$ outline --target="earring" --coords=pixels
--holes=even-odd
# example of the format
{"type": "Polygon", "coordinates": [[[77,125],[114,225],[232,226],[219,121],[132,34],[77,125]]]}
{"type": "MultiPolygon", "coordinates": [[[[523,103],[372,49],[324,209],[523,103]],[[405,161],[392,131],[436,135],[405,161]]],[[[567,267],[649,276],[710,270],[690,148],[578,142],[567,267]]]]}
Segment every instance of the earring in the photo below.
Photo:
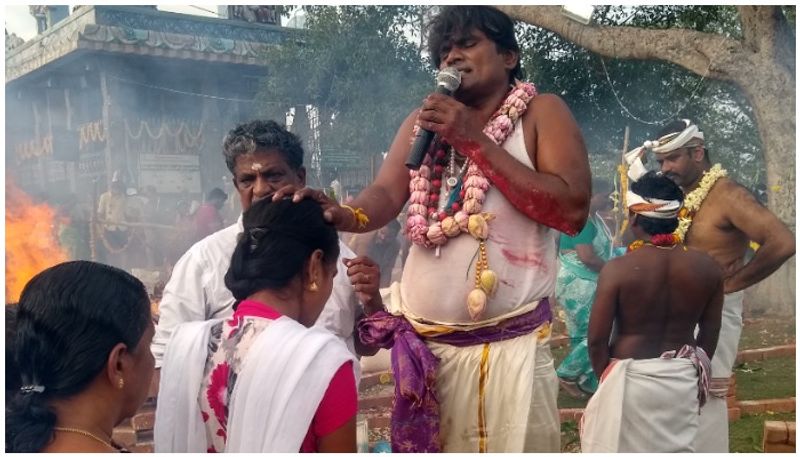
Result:
{"type": "Polygon", "coordinates": [[[319,288],[318,287],[317,283],[315,281],[311,281],[313,282],[309,285],[309,291],[313,292],[317,292],[319,288]]]}
{"type": "Polygon", "coordinates": [[[118,383],[118,389],[120,389],[120,390],[124,388],[124,380],[123,378],[119,378],[118,383]]]}

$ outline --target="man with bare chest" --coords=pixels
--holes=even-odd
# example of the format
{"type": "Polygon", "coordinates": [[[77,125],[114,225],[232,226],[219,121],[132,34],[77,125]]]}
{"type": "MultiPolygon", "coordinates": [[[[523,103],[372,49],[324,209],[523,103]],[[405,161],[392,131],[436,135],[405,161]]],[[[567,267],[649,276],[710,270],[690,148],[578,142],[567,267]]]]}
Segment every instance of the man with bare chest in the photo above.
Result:
{"type": "Polygon", "coordinates": [[[717,262],[723,272],[725,299],[722,315],[722,325],[716,353],[712,363],[713,375],[710,399],[701,416],[700,432],[695,447],[698,452],[728,452],[728,427],[726,395],[741,332],[743,291],[771,274],[795,253],[794,235],[777,217],[759,203],[747,189],[728,177],[726,171],[718,164],[712,166],[702,132],[688,120],[679,120],[666,125],[658,135],[658,141],[648,142],[663,173],[677,183],[686,193],[685,209],[679,218],[679,227],[676,232],[688,247],[707,253],[717,262]],[[755,256],[745,264],[744,258],[751,240],[761,245],[755,256]]]}
{"type": "Polygon", "coordinates": [[[637,238],[626,255],[608,262],[601,272],[589,326],[588,343],[593,368],[601,380],[600,387],[587,406],[583,422],[581,437],[583,452],[691,452],[699,424],[699,411],[707,396],[710,359],[714,354],[719,333],[723,295],[722,273],[711,257],[699,251],[686,249],[672,233],[678,226],[677,216],[684,196],[678,186],[660,173],[650,172],[632,184],[627,196],[632,232],[637,238]],[[694,331],[697,325],[700,330],[695,340],[694,331]],[[612,327],[617,328],[612,338],[612,327]]]}

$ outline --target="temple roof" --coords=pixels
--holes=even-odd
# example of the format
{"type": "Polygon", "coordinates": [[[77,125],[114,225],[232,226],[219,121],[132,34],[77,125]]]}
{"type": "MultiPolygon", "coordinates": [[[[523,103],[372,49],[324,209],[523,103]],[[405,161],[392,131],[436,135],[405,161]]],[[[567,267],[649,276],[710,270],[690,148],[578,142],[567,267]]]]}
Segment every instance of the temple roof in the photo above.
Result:
{"type": "Polygon", "coordinates": [[[24,76],[62,58],[85,51],[102,51],[115,53],[157,56],[171,58],[255,65],[266,65],[262,51],[283,41],[293,30],[274,25],[249,23],[242,21],[195,16],[161,11],[142,7],[97,5],[79,7],[73,14],[43,33],[6,53],[6,83],[24,76]]]}

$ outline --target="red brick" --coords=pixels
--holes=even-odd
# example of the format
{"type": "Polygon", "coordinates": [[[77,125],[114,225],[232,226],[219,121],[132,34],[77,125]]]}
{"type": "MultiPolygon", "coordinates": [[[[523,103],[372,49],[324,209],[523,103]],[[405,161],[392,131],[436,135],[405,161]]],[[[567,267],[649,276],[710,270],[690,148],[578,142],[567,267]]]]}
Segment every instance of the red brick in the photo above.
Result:
{"type": "Polygon", "coordinates": [[[751,401],[742,401],[738,402],[736,406],[740,408],[742,413],[746,415],[762,413],[765,411],[765,405],[762,401],[756,400],[751,401]]]}
{"type": "Polygon", "coordinates": [[[735,408],[729,408],[728,411],[728,416],[729,422],[735,421],[740,419],[741,417],[741,409],[737,407],[735,408]]]}
{"type": "Polygon", "coordinates": [[[155,408],[151,407],[146,407],[139,410],[131,419],[131,426],[135,431],[152,430],[154,426],[155,412],[155,408]]]}
{"type": "Polygon", "coordinates": [[[736,407],[739,402],[737,400],[735,396],[728,396],[726,398],[727,408],[736,407]]]}
{"type": "Polygon", "coordinates": [[[393,403],[393,396],[381,396],[379,397],[373,397],[363,398],[359,399],[359,409],[364,409],[376,407],[387,407],[391,408],[393,403]]]}
{"type": "Polygon", "coordinates": [[[583,413],[583,409],[577,408],[565,408],[559,410],[560,421],[563,422],[572,420],[575,421],[579,421],[583,413]]]}
{"type": "Polygon", "coordinates": [[[763,431],[763,442],[765,443],[781,443],[783,444],[787,443],[789,437],[786,422],[782,421],[765,421],[763,431]]]}
{"type": "MultiPolygon", "coordinates": [[[[776,358],[784,357],[795,356],[796,352],[795,344],[788,345],[778,346],[771,348],[770,347],[769,358],[776,358]]],[[[765,353],[765,358],[768,358],[768,357],[765,353]]]]}
{"type": "Polygon", "coordinates": [[[783,444],[771,443],[767,443],[764,448],[764,453],[793,453],[797,451],[794,445],[783,444]]]}
{"type": "Polygon", "coordinates": [[[390,384],[394,382],[394,378],[390,372],[382,372],[378,373],[374,373],[362,376],[359,385],[359,390],[364,390],[377,385],[382,384],[390,384]]]}
{"type": "Polygon", "coordinates": [[[795,397],[790,397],[792,398],[780,399],[762,400],[765,406],[765,411],[778,412],[791,412],[795,411],[795,397]]]}
{"type": "Polygon", "coordinates": [[[152,441],[150,442],[140,443],[127,449],[134,453],[154,453],[154,446],[152,441]]]}
{"type": "Polygon", "coordinates": [[[390,427],[391,422],[391,418],[386,416],[377,416],[375,417],[371,417],[367,419],[368,426],[370,429],[390,427]]]}
{"type": "Polygon", "coordinates": [[[793,445],[795,445],[796,426],[796,422],[792,421],[793,422],[787,422],[788,438],[788,444],[793,445]]]}
{"type": "Polygon", "coordinates": [[[137,438],[137,433],[133,428],[129,426],[119,426],[113,429],[112,438],[115,442],[121,445],[126,448],[129,448],[136,444],[137,438]]]}

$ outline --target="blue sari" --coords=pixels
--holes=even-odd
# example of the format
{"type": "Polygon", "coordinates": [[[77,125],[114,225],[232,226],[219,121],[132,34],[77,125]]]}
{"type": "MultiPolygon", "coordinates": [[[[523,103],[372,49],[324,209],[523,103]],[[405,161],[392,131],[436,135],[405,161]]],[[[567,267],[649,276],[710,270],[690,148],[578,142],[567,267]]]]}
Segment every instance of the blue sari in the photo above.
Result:
{"type": "Polygon", "coordinates": [[[559,255],[560,265],[556,288],[556,297],[564,312],[564,318],[570,340],[570,352],[557,369],[557,375],[562,381],[575,386],[583,393],[591,395],[597,390],[598,380],[592,368],[589,357],[587,341],[589,318],[596,291],[598,274],[586,266],[580,259],[574,249],[574,245],[591,243],[594,252],[606,262],[614,256],[611,232],[601,217],[595,213],[581,233],[572,239],[562,240],[562,249],[559,255]],[[570,249],[563,249],[565,243],[570,249]]]}

